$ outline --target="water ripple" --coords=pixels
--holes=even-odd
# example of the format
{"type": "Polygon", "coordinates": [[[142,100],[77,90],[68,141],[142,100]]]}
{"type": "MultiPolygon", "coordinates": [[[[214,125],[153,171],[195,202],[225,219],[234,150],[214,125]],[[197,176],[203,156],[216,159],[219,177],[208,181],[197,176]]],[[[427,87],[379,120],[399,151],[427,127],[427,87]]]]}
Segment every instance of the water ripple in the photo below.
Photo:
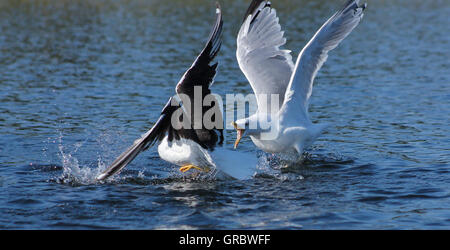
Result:
{"type": "MultiPolygon", "coordinates": [[[[450,224],[448,181],[450,176],[449,121],[448,60],[449,35],[442,31],[448,29],[449,1],[429,1],[409,0],[371,1],[361,24],[329,57],[316,79],[310,105],[312,122],[327,122],[331,126],[305,153],[303,163],[288,165],[275,156],[257,151],[249,138],[242,139],[241,150],[262,157],[255,177],[247,181],[191,178],[178,173],[177,167],[160,160],[154,147],[143,153],[118,175],[103,182],[96,182],[94,178],[137,138],[154,124],[167,97],[173,94],[174,87],[199,51],[209,32],[214,6],[209,0],[190,1],[187,9],[185,0],[161,1],[71,1],[67,0],[27,1],[3,0],[0,5],[0,87],[0,228],[5,229],[412,229],[447,229],[450,224]]],[[[273,3],[288,41],[284,48],[291,49],[294,59],[302,47],[338,5],[335,1],[280,0],[273,3]]],[[[223,8],[225,22],[222,47],[218,56],[219,72],[212,90],[222,96],[231,93],[247,94],[252,92],[235,59],[236,37],[248,1],[224,1],[223,8]]],[[[227,129],[225,146],[232,148],[235,132],[227,129]]]]}

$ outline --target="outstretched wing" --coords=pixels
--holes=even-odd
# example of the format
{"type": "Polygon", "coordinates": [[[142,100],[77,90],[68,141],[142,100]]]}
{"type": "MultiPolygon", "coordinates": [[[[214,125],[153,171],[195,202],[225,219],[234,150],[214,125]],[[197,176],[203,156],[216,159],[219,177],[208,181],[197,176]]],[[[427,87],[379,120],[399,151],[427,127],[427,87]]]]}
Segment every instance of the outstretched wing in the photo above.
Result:
{"type": "Polygon", "coordinates": [[[311,95],[314,78],[321,67],[328,57],[328,52],[336,48],[341,41],[351,33],[351,32],[361,21],[366,4],[359,6],[359,0],[349,0],[342,9],[334,14],[331,18],[327,20],[303,49],[300,53],[296,62],[295,71],[287,90],[285,99],[286,111],[291,108],[303,113],[307,117],[309,99],[311,95]]]}
{"type": "Polygon", "coordinates": [[[147,149],[157,141],[163,139],[167,132],[172,134],[171,117],[175,110],[180,107],[172,104],[172,96],[163,109],[160,116],[158,120],[151,129],[147,132],[140,138],[134,142],[132,146],[131,146],[118,157],[116,159],[110,166],[97,177],[97,180],[103,180],[117,173],[130,163],[141,152],[147,149]]]}
{"type": "Polygon", "coordinates": [[[217,2],[216,15],[216,21],[210,35],[207,43],[202,51],[191,66],[185,73],[179,82],[176,87],[176,92],[183,102],[183,107],[190,120],[191,129],[185,129],[180,131],[182,137],[194,140],[203,147],[209,149],[213,149],[218,140],[223,141],[223,119],[218,100],[211,94],[210,86],[212,85],[215,76],[218,63],[211,64],[219,51],[222,43],[221,39],[223,22],[220,6],[217,2]],[[212,129],[205,128],[204,119],[205,112],[212,111],[213,108],[216,109],[212,118],[214,124],[220,124],[220,127],[216,127],[212,129]],[[203,102],[208,94],[213,100],[210,105],[203,105],[203,102]],[[218,137],[217,131],[220,135],[218,137]],[[189,100],[187,104],[186,100],[189,100]]]}
{"type": "MultiPolygon", "coordinates": [[[[163,109],[159,118],[152,128],[136,141],[124,152],[101,174],[97,178],[97,180],[103,180],[119,172],[131,162],[137,155],[151,146],[157,141],[161,140],[167,135],[169,140],[184,138],[190,139],[196,142],[204,148],[212,149],[220,138],[220,144],[223,140],[223,131],[219,129],[220,137],[216,134],[215,130],[202,129],[176,129],[173,127],[181,127],[180,124],[172,124],[172,116],[177,110],[183,106],[183,109],[193,109],[191,105],[184,106],[175,99],[171,97],[163,109]]],[[[209,88],[215,76],[217,64],[209,65],[219,51],[221,43],[222,21],[220,6],[217,5],[216,14],[216,21],[212,32],[205,47],[177,85],[176,90],[178,95],[184,94],[188,96],[193,106],[194,94],[194,88],[197,87],[201,88],[204,96],[210,93],[209,88]]],[[[215,119],[222,119],[220,116],[215,119]]]]}
{"type": "Polygon", "coordinates": [[[212,93],[209,88],[213,81],[218,63],[210,65],[220,49],[222,41],[221,38],[223,22],[220,6],[217,3],[216,14],[216,21],[210,35],[207,43],[190,68],[184,74],[176,87],[177,94],[185,94],[194,99],[194,89],[196,86],[202,88],[202,92],[206,93],[205,95],[212,93]]]}
{"type": "Polygon", "coordinates": [[[292,74],[294,66],[289,50],[281,50],[279,47],[287,43],[280,25],[275,9],[272,9],[269,1],[261,0],[253,0],[248,9],[243,23],[240,29],[237,39],[237,50],[236,55],[241,70],[248,80],[256,96],[259,111],[264,112],[271,113],[271,94],[279,94],[279,106],[280,108],[285,96],[285,92],[292,74]]]}

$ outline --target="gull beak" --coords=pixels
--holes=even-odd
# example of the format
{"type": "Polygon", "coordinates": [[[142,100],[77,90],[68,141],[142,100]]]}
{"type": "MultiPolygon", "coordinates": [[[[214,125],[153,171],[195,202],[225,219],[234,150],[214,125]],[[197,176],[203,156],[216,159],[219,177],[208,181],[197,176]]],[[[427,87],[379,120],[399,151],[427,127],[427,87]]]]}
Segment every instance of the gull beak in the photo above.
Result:
{"type": "Polygon", "coordinates": [[[232,122],[232,126],[233,125],[237,132],[237,138],[234,145],[234,149],[236,149],[239,143],[242,138],[245,131],[245,129],[243,129],[239,128],[235,122],[232,122]]]}

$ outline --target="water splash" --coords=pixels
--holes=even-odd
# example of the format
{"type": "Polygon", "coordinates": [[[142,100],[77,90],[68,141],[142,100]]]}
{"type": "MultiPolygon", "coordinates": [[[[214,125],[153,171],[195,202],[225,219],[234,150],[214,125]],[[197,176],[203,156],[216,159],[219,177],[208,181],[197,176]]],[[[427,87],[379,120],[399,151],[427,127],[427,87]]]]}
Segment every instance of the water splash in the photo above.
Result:
{"type": "Polygon", "coordinates": [[[303,180],[304,178],[303,176],[297,173],[296,174],[288,173],[282,170],[288,166],[288,162],[292,162],[297,156],[289,154],[284,155],[267,153],[262,151],[258,151],[257,155],[258,159],[257,172],[255,176],[257,178],[264,178],[275,179],[283,182],[286,181],[294,181],[303,180]]]}
{"type": "Polygon", "coordinates": [[[61,161],[63,169],[63,173],[61,177],[58,178],[58,182],[65,184],[78,185],[86,185],[95,184],[99,182],[95,178],[108,167],[104,162],[100,156],[98,156],[97,163],[95,167],[91,167],[87,166],[82,167],[77,157],[73,155],[82,147],[85,141],[83,142],[74,144],[74,149],[69,152],[62,143],[62,134],[59,138],[59,142],[58,146],[59,152],[59,157],[61,161]]]}

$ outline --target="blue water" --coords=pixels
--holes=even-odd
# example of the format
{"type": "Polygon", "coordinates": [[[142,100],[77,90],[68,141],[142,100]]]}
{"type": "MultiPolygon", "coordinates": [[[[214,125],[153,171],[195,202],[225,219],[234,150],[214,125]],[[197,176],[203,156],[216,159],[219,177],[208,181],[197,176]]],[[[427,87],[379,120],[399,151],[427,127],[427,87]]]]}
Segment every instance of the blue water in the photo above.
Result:
{"type": "MultiPolygon", "coordinates": [[[[288,168],[262,162],[254,178],[246,181],[214,180],[199,181],[183,177],[174,166],[161,160],[154,147],[143,153],[118,176],[105,183],[94,183],[95,176],[155,122],[162,106],[173,93],[175,85],[203,46],[214,18],[214,2],[206,0],[138,1],[68,1],[24,1],[2,0],[0,7],[0,229],[450,229],[450,69],[449,1],[390,0],[369,0],[365,16],[358,28],[332,53],[316,79],[311,102],[311,115],[313,120],[332,124],[326,133],[309,149],[304,163],[288,168]]],[[[277,10],[288,41],[286,48],[293,50],[294,58],[319,27],[340,5],[340,1],[303,1],[273,0],[273,5],[277,10]]],[[[212,91],[221,95],[228,93],[251,93],[251,89],[238,67],[235,57],[235,38],[249,1],[221,1],[224,13],[224,43],[218,58],[221,65],[212,91]]],[[[249,139],[245,137],[239,149],[266,159],[268,156],[257,150],[249,139]]],[[[232,148],[234,131],[226,131],[226,147],[232,148]]]]}

